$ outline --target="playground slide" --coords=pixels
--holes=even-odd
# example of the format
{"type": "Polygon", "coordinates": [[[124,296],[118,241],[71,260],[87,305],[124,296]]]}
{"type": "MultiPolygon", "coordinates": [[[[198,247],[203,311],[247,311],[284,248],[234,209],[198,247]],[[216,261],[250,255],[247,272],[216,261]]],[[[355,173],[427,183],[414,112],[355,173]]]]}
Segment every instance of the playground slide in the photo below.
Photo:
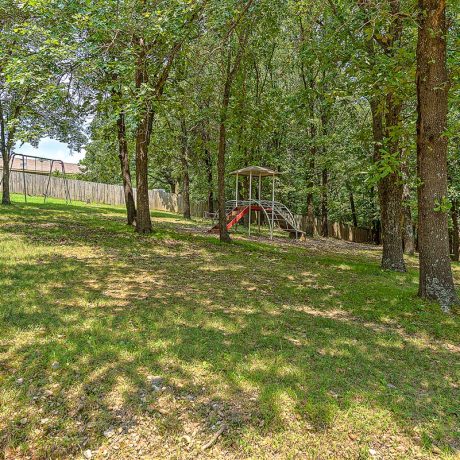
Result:
{"type": "MultiPolygon", "coordinates": [[[[265,202],[260,202],[249,205],[245,204],[233,207],[226,215],[226,226],[228,231],[230,229],[236,224],[246,215],[249,213],[249,209],[260,212],[264,211],[269,220],[270,219],[272,210],[272,202],[263,203],[265,202]]],[[[292,215],[289,210],[285,211],[283,208],[287,209],[282,205],[274,201],[275,205],[273,208],[273,223],[278,226],[282,230],[288,232],[291,238],[302,238],[305,233],[298,229],[296,224],[292,217],[292,215]]],[[[218,223],[209,230],[210,233],[219,233],[219,224],[218,223]]]]}
{"type": "MultiPolygon", "coordinates": [[[[235,208],[227,214],[226,219],[227,217],[227,224],[226,226],[228,230],[233,227],[237,223],[249,212],[249,206],[241,206],[235,208]]],[[[219,223],[215,224],[209,231],[209,233],[219,233],[219,223]]]]}

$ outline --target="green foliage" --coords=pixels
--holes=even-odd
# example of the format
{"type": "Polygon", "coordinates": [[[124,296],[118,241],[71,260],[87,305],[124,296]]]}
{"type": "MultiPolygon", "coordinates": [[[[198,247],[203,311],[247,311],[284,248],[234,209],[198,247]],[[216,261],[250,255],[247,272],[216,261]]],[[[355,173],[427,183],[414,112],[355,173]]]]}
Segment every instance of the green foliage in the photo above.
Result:
{"type": "MultiPolygon", "coordinates": [[[[232,170],[255,163],[283,171],[276,196],[298,213],[306,213],[307,197],[312,195],[316,215],[320,214],[321,200],[328,191],[329,219],[351,223],[350,192],[354,197],[359,225],[369,226],[378,212],[376,186],[383,178],[404,167],[404,181],[410,185],[412,201],[415,196],[415,74],[416,8],[413,1],[400,1],[401,35],[395,38],[393,28],[395,20],[389,1],[373,2],[363,9],[358,2],[337,1],[331,2],[264,0],[149,1],[131,0],[56,3],[48,0],[20,3],[10,0],[2,3],[3,20],[0,52],[3,111],[7,114],[9,129],[13,128],[14,139],[36,143],[44,134],[67,141],[78,149],[87,135],[84,179],[120,184],[116,124],[121,112],[125,118],[133,179],[135,175],[134,147],[137,127],[147,111],[154,112],[149,163],[149,186],[181,191],[185,167],[191,179],[191,199],[204,201],[212,191],[216,195],[216,164],[222,96],[228,57],[235,58],[238,47],[243,45],[242,60],[234,80],[227,116],[227,170],[232,170]],[[387,126],[379,157],[375,159],[370,104],[375,99],[383,120],[386,116],[386,97],[401,105],[401,118],[395,126],[387,126]],[[141,46],[146,50],[145,69],[149,78],[138,86],[134,79],[141,46]],[[186,129],[187,163],[183,163],[183,125],[186,129]],[[325,189],[320,182],[323,169],[328,171],[329,184],[325,189]],[[168,66],[165,84],[159,93],[156,85],[168,66]],[[14,116],[14,109],[25,96],[19,116],[14,116]],[[398,152],[391,150],[397,141],[398,152]]],[[[450,157],[450,197],[458,196],[459,170],[457,165],[459,114],[458,22],[452,20],[448,37],[451,82],[449,127],[450,157]]],[[[457,2],[451,2],[448,11],[451,20],[458,15],[457,2]]],[[[234,194],[233,180],[228,178],[225,191],[229,198],[234,194]]],[[[248,195],[248,183],[241,183],[241,195],[248,195]]]]}
{"type": "Polygon", "coordinates": [[[435,204],[434,211],[444,213],[449,212],[451,208],[451,203],[448,198],[449,197],[444,196],[439,200],[435,200],[435,204]]]}
{"type": "MultiPolygon", "coordinates": [[[[84,136],[81,130],[82,120],[82,109],[78,100],[78,90],[72,78],[73,68],[78,61],[76,44],[72,41],[69,29],[61,27],[54,19],[56,8],[52,2],[44,1],[28,2],[4,1],[0,8],[1,24],[0,47],[0,98],[2,117],[5,129],[6,147],[10,152],[16,141],[30,142],[35,145],[43,136],[50,136],[68,143],[70,148],[79,149],[84,141],[84,136]]],[[[65,23],[67,12],[65,8],[59,10],[65,23]]]]}

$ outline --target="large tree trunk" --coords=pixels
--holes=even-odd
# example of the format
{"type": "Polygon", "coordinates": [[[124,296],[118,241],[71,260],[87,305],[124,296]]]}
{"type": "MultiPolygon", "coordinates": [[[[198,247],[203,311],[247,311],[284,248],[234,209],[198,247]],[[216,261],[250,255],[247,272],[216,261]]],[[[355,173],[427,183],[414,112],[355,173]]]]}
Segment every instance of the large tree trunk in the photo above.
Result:
{"type": "Polygon", "coordinates": [[[419,0],[419,22],[417,52],[417,71],[416,75],[417,91],[417,167],[420,184],[418,191],[419,219],[418,231],[420,262],[419,295],[424,298],[432,299],[439,302],[444,311],[448,311],[450,306],[458,301],[453,281],[449,248],[447,194],[447,140],[445,133],[447,122],[449,82],[446,65],[446,0],[419,0]]]}
{"type": "Polygon", "coordinates": [[[190,191],[189,161],[188,160],[189,148],[189,144],[188,133],[186,124],[185,120],[181,120],[182,141],[181,146],[181,155],[182,177],[182,195],[184,204],[183,215],[185,219],[191,219],[190,191]]]}
{"type": "Polygon", "coordinates": [[[459,239],[459,227],[458,206],[458,202],[455,198],[452,202],[451,213],[453,227],[452,232],[452,252],[454,261],[459,261],[460,242],[459,239]]]}
{"type": "Polygon", "coordinates": [[[321,236],[325,237],[329,237],[328,226],[328,170],[325,168],[323,168],[322,173],[321,196],[321,236]]]}
{"type": "Polygon", "coordinates": [[[7,149],[6,134],[5,129],[6,129],[3,110],[3,107],[0,100],[0,144],[3,166],[2,189],[2,204],[7,205],[11,204],[10,193],[10,174],[9,163],[10,157],[8,147],[7,149]]]}
{"type": "MultiPolygon", "coordinates": [[[[139,120],[136,132],[136,163],[137,207],[136,232],[141,233],[151,233],[152,227],[149,205],[148,186],[148,150],[150,139],[150,135],[154,116],[150,101],[144,103],[145,107],[140,120],[139,120]]],[[[136,73],[135,78],[136,88],[140,89],[148,80],[146,68],[146,54],[143,40],[139,40],[140,44],[138,51],[138,57],[136,65],[136,73]]]]}
{"type": "Polygon", "coordinates": [[[125,117],[122,111],[119,114],[117,121],[119,152],[119,156],[125,201],[127,213],[127,225],[134,225],[136,218],[136,211],[131,176],[129,163],[128,142],[127,144],[126,134],[125,117]]]}

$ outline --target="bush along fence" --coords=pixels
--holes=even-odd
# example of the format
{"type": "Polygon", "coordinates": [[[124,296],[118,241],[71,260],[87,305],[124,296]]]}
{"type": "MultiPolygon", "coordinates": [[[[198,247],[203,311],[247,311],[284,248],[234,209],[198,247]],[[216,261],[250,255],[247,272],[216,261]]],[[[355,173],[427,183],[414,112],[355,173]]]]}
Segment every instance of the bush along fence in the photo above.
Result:
{"type": "MultiPolygon", "coordinates": [[[[67,179],[71,200],[112,205],[125,205],[123,186],[91,182],[71,179],[67,179]]],[[[184,209],[183,199],[181,195],[167,192],[163,190],[149,190],[149,203],[152,210],[182,213],[184,209]]],[[[372,243],[372,233],[370,229],[354,227],[346,224],[334,222],[329,224],[329,236],[335,238],[352,242],[363,243],[372,243]]],[[[27,193],[32,196],[44,196],[47,187],[48,176],[36,174],[25,173],[25,180],[27,193]]],[[[47,195],[54,198],[66,199],[66,190],[64,178],[51,176],[47,195]]],[[[12,171],[10,177],[10,184],[11,192],[24,194],[24,180],[22,172],[12,171]]],[[[202,217],[207,209],[207,202],[191,202],[191,213],[193,217],[202,217]]],[[[306,216],[295,216],[301,229],[306,229],[306,216]]],[[[315,221],[315,233],[320,234],[320,223],[315,221]]]]}

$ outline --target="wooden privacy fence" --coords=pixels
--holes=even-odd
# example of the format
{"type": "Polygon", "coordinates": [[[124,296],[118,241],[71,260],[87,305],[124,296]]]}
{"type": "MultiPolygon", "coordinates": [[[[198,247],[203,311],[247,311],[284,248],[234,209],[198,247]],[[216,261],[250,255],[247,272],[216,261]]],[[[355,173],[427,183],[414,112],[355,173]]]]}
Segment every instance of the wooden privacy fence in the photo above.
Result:
{"type": "MultiPolygon", "coordinates": [[[[125,205],[123,186],[67,179],[71,199],[86,202],[91,202],[112,205],[125,205]]],[[[151,210],[166,211],[180,213],[184,211],[183,199],[182,195],[170,193],[162,190],[149,190],[149,201],[151,210]]],[[[372,243],[372,234],[370,229],[355,227],[346,224],[334,222],[329,224],[329,236],[343,240],[360,243],[372,243]]],[[[28,195],[37,196],[44,195],[48,180],[48,176],[25,173],[27,191],[28,195]]],[[[51,197],[65,199],[66,195],[65,182],[63,178],[51,176],[48,194],[51,197]]],[[[12,171],[10,177],[10,190],[15,193],[24,193],[24,181],[22,172],[12,171]]],[[[207,202],[191,202],[191,214],[195,217],[202,217],[207,208],[207,202]]],[[[301,230],[306,229],[306,216],[294,216],[301,230]]],[[[315,233],[320,235],[320,222],[315,219],[315,233]]]]}
{"type": "MultiPolygon", "coordinates": [[[[332,223],[328,222],[328,235],[331,237],[351,242],[362,243],[372,243],[373,237],[371,229],[351,226],[347,224],[336,222],[332,223]]],[[[305,231],[307,224],[307,217],[305,216],[296,215],[295,218],[301,230],[305,231]]],[[[321,223],[318,219],[314,219],[314,234],[321,235],[321,223]]]]}
{"type": "MultiPolygon", "coordinates": [[[[70,179],[67,180],[71,199],[86,202],[91,202],[112,205],[124,205],[125,203],[123,187],[119,185],[106,184],[70,179]]],[[[152,210],[166,211],[180,213],[184,211],[183,200],[181,195],[171,193],[161,190],[149,190],[149,203],[152,210]]],[[[29,195],[36,196],[44,195],[47,187],[48,177],[43,175],[26,173],[25,175],[27,192],[29,195]]],[[[64,178],[60,177],[51,176],[48,192],[49,197],[66,199],[66,191],[64,178]]],[[[10,191],[16,193],[24,194],[24,181],[22,172],[12,171],[10,177],[10,191]]],[[[198,217],[202,217],[206,207],[206,203],[199,203],[191,203],[191,211],[193,216],[198,217]]],[[[134,196],[137,192],[134,188],[134,196]]]]}

